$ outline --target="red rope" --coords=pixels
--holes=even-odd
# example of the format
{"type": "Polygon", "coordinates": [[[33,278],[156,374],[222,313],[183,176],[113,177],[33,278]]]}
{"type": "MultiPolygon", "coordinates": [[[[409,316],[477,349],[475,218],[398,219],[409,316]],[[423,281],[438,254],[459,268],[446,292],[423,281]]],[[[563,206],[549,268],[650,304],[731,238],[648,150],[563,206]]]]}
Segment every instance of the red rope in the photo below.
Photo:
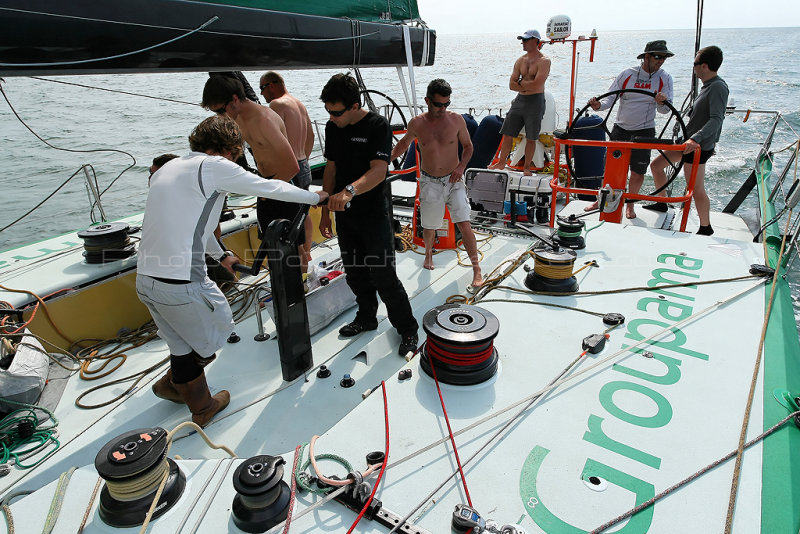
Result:
{"type": "Polygon", "coordinates": [[[433,340],[429,337],[426,343],[428,354],[437,360],[447,364],[462,366],[476,365],[484,362],[491,358],[494,351],[493,343],[489,343],[488,347],[483,351],[468,355],[450,351],[443,347],[464,348],[457,345],[451,345],[433,340]]]}
{"type": "Polygon", "coordinates": [[[347,534],[351,533],[363,516],[371,503],[381,480],[387,465],[389,456],[389,430],[388,407],[388,402],[384,380],[381,383],[384,405],[385,429],[385,447],[384,458],[382,466],[371,493],[367,501],[356,519],[347,532],[347,534]]]}
{"type": "Polygon", "coordinates": [[[291,480],[292,478],[290,501],[283,534],[287,534],[291,523],[293,507],[295,502],[296,492],[296,479],[295,475],[299,461],[299,456],[302,446],[303,445],[298,445],[295,450],[291,480]]]}
{"type": "Polygon", "coordinates": [[[455,442],[454,437],[447,413],[445,405],[437,377],[436,376],[435,366],[429,351],[425,351],[428,353],[431,369],[436,386],[448,430],[449,436],[457,463],[459,472],[461,476],[462,482],[466,496],[469,505],[472,506],[472,502],[469,493],[465,477],[455,442]]]}

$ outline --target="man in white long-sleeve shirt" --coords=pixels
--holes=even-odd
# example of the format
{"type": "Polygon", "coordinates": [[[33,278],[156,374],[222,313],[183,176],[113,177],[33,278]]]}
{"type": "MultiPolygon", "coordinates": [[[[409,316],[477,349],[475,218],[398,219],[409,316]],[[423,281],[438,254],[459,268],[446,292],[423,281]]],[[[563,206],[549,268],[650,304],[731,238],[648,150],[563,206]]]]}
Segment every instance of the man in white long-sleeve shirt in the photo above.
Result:
{"type": "Polygon", "coordinates": [[[170,348],[170,370],[153,385],[153,392],[161,398],[188,405],[195,423],[204,426],[229,403],[230,394],[223,390],[211,397],[203,368],[216,357],[215,352],[222,347],[234,326],[231,310],[224,295],[208,277],[204,258],[207,253],[232,272],[232,265],[241,261],[233,253],[223,250],[214,236],[226,191],[313,205],[328,197],[324,192],[310,192],[278,180],[265,180],[233,163],[241,154],[242,136],[235,122],[227,116],[217,115],[200,122],[189,137],[191,154],[171,160],[152,175],[146,206],[138,255],[136,288],[140,299],[148,308],[158,328],[158,333],[170,348]]]}
{"type": "MultiPolygon", "coordinates": [[[[665,102],[671,102],[673,97],[673,81],[671,75],[661,68],[665,60],[674,54],[667,49],[666,40],[657,40],[647,43],[644,52],[636,57],[642,61],[639,66],[626,69],[618,75],[609,88],[609,92],[625,89],[638,89],[655,93],[655,96],[633,92],[620,95],[611,95],[601,100],[592,97],[588,102],[594,111],[608,109],[619,99],[619,105],[614,126],[611,133],[611,141],[631,141],[636,137],[651,138],[655,137],[655,111],[664,114],[670,111],[665,102]]],[[[650,149],[631,150],[629,192],[636,194],[640,191],[650,159],[650,149]]],[[[627,203],[626,208],[626,217],[632,219],[636,217],[633,203],[627,203]]],[[[586,208],[587,211],[598,208],[596,203],[586,208]]]]}

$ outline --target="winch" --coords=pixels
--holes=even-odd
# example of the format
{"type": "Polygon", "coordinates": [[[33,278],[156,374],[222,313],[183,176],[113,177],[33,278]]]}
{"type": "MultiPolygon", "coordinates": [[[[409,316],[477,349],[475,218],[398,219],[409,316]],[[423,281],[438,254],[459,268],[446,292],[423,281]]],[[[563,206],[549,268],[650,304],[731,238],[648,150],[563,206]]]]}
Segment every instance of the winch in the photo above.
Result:
{"type": "Polygon", "coordinates": [[[236,469],[233,476],[233,486],[237,493],[232,504],[233,520],[237,527],[245,532],[256,533],[264,532],[285,520],[288,515],[291,493],[289,486],[283,480],[285,459],[268,455],[260,455],[249,458],[236,469]]]}
{"type": "Polygon", "coordinates": [[[578,283],[576,278],[573,274],[574,264],[577,255],[572,249],[556,248],[534,250],[534,269],[527,274],[524,282],[526,287],[533,291],[556,293],[571,293],[578,290],[578,283]]]}
{"type": "Polygon", "coordinates": [[[561,217],[557,217],[557,230],[553,240],[560,246],[576,250],[585,248],[585,238],[581,235],[585,227],[585,222],[571,214],[568,218],[561,217]]]}
{"type": "Polygon", "coordinates": [[[422,349],[421,367],[428,375],[433,376],[431,365],[434,366],[436,378],[441,382],[456,385],[471,385],[481,383],[494,376],[497,370],[498,354],[493,342],[499,331],[499,319],[489,311],[476,306],[457,304],[447,304],[430,309],[423,317],[423,328],[428,335],[427,339],[422,349]]]}
{"type": "Polygon", "coordinates": [[[128,257],[135,253],[135,246],[130,240],[128,236],[129,225],[121,222],[96,224],[77,234],[84,242],[84,256],[87,263],[96,264],[120,260],[128,257]]]}
{"type": "Polygon", "coordinates": [[[165,475],[167,479],[152,516],[154,520],[172,507],[181,497],[187,479],[172,459],[166,457],[167,445],[167,432],[163,428],[155,427],[134,430],[116,437],[105,445],[95,457],[95,466],[99,476],[106,481],[100,495],[99,512],[100,518],[108,525],[121,528],[137,526],[143,523],[157,491],[165,475]]]}

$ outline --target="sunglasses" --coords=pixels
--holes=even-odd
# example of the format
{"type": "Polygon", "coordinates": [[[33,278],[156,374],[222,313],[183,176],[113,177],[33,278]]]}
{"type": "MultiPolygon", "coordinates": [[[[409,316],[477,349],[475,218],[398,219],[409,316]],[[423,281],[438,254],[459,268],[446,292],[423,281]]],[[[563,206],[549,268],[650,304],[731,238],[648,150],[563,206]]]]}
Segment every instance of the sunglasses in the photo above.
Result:
{"type": "Polygon", "coordinates": [[[228,101],[230,102],[225,103],[222,107],[215,110],[209,110],[217,114],[225,114],[226,112],[226,110],[227,106],[232,102],[228,101]]]}
{"type": "Polygon", "coordinates": [[[270,85],[276,82],[268,82],[260,85],[259,86],[260,90],[262,91],[270,85]]]}
{"type": "Polygon", "coordinates": [[[439,102],[431,101],[430,103],[434,106],[438,108],[447,108],[451,103],[450,101],[444,102],[439,102]]]}
{"type": "Polygon", "coordinates": [[[663,55],[651,54],[651,57],[656,60],[665,60],[667,57],[663,55]]]}
{"type": "Polygon", "coordinates": [[[330,110],[326,107],[325,109],[328,114],[334,117],[341,117],[344,113],[348,111],[348,107],[341,110],[335,111],[330,110]]]}
{"type": "Polygon", "coordinates": [[[693,62],[693,64],[694,66],[698,66],[703,64],[703,62],[700,62],[697,61],[693,62]]]}

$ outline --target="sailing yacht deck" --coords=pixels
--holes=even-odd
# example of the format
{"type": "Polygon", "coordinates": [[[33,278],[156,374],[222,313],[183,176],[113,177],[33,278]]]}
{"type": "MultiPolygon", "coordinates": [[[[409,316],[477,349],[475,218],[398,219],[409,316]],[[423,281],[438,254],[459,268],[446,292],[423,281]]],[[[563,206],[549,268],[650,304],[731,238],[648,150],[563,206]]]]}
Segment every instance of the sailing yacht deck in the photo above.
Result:
{"type": "MultiPolygon", "coordinates": [[[[756,278],[644,292],[614,290],[686,282],[702,282],[746,276],[751,263],[763,262],[760,245],[715,235],[709,238],[639,226],[647,215],[623,225],[606,223],[587,234],[587,248],[578,252],[576,267],[594,259],[598,264],[577,274],[581,292],[609,292],[558,296],[522,294],[526,272],[521,266],[477,305],[498,317],[501,326],[494,343],[501,359],[497,375],[475,386],[441,386],[453,431],[478,424],[456,438],[462,463],[478,454],[464,469],[473,505],[499,523],[518,524],[529,532],[550,531],[558,525],[591,530],[736,448],[741,408],[747,397],[763,316],[764,282],[756,278]],[[552,392],[546,388],[581,354],[583,337],[607,330],[599,315],[611,312],[624,314],[627,322],[611,331],[604,351],[581,358],[552,392]],[[586,481],[590,475],[601,478],[600,488],[586,481]],[[538,393],[545,394],[529,408],[522,408],[538,393]],[[514,416],[513,423],[499,435],[494,435],[514,416]]],[[[422,500],[457,469],[449,442],[418,452],[448,435],[434,382],[420,367],[420,355],[408,363],[396,353],[399,337],[385,319],[376,332],[344,340],[336,331],[355,314],[352,309],[312,337],[315,367],[324,364],[333,372],[329,378],[317,378],[314,369],[293,383],[282,382],[276,341],[255,342],[256,320],[252,316],[236,325],[242,342],[225,346],[207,373],[212,392],[224,387],[232,393],[231,405],[205,429],[212,440],[230,447],[243,459],[257,454],[284,455],[290,472],[296,446],[319,434],[317,453],[339,454],[361,470],[365,454],[385,447],[381,388],[363,400],[361,394],[386,380],[390,444],[389,465],[378,493],[384,507],[401,516],[413,511],[412,522],[432,533],[447,532],[454,505],[468,501],[457,476],[430,500],[422,500]],[[338,382],[346,372],[356,380],[354,388],[342,388],[338,382]],[[399,369],[411,368],[411,380],[398,380],[399,369]]],[[[148,387],[159,373],[151,373],[132,396],[110,407],[86,412],[75,408],[69,401],[91,385],[71,378],[57,411],[62,448],[37,469],[0,479],[0,492],[45,486],[71,467],[89,466],[75,473],[65,505],[80,512],[92,506],[85,532],[108,532],[89,501],[96,476],[92,463],[98,450],[113,437],[133,429],[159,426],[170,430],[189,416],[186,407],[154,398],[148,387]]],[[[168,455],[181,457],[189,482],[180,504],[153,522],[157,532],[189,528],[204,513],[198,532],[235,531],[229,511],[234,492],[229,478],[238,463],[207,447],[198,434],[180,431],[168,455]],[[199,505],[190,512],[192,499],[200,494],[199,505]]],[[[630,520],[649,532],[721,531],[733,466],[728,462],[630,520]]],[[[398,272],[409,294],[418,320],[452,294],[464,293],[472,271],[458,264],[455,251],[436,254],[436,270],[423,270],[421,254],[398,254],[398,272]]],[[[761,519],[762,444],[746,452],[735,525],[738,532],[758,531],[761,519]]],[[[343,532],[357,515],[335,502],[293,520],[292,532],[343,532]]],[[[497,235],[481,243],[484,274],[530,247],[531,238],[497,235]]],[[[10,505],[16,522],[37,529],[56,487],[52,485],[10,505]]],[[[155,341],[130,352],[124,373],[145,369],[169,354],[162,342],[155,341]]],[[[83,513],[62,514],[55,531],[75,531],[83,513]]],[[[760,433],[764,398],[756,396],[749,435],[760,433]]],[[[336,247],[315,247],[315,261],[336,258],[336,247]]],[[[294,516],[320,498],[299,493],[294,516]]],[[[363,519],[356,532],[386,532],[385,528],[363,519]]],[[[582,210],[584,203],[574,202],[567,209],[582,210]]],[[[321,464],[342,476],[341,467],[321,464]]]]}

